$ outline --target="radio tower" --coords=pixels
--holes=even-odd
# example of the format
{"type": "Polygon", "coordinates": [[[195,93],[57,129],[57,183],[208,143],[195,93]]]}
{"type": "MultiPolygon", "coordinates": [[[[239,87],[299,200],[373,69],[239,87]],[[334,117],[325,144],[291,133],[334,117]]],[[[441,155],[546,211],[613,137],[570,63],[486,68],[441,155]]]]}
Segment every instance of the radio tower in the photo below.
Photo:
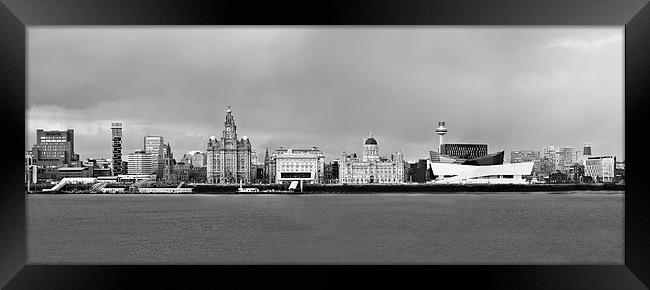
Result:
{"type": "Polygon", "coordinates": [[[443,121],[439,122],[438,121],[438,126],[435,130],[437,135],[439,135],[439,154],[443,154],[442,149],[443,140],[443,136],[447,133],[447,129],[445,126],[445,122],[443,121]]]}

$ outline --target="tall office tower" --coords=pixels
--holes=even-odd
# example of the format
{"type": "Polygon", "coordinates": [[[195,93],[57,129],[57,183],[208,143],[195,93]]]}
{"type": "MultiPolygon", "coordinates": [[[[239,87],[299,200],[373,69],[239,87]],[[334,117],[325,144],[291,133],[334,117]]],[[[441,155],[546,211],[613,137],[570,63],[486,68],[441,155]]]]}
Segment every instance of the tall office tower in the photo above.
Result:
{"type": "Polygon", "coordinates": [[[113,150],[112,154],[113,164],[113,174],[116,175],[124,174],[125,172],[122,161],[122,126],[123,126],[122,122],[111,122],[112,140],[112,146],[113,150]]]}
{"type": "Polygon", "coordinates": [[[443,121],[439,122],[438,121],[438,126],[435,131],[436,131],[436,134],[439,135],[439,153],[442,154],[442,144],[444,143],[443,136],[447,133],[447,129],[445,126],[445,122],[443,121]]]}
{"type": "Polygon", "coordinates": [[[163,154],[164,146],[164,138],[161,136],[148,136],[150,135],[144,137],[144,148],[145,152],[152,155],[153,173],[159,175],[157,176],[162,177],[162,170],[164,166],[164,158],[163,154]]]}

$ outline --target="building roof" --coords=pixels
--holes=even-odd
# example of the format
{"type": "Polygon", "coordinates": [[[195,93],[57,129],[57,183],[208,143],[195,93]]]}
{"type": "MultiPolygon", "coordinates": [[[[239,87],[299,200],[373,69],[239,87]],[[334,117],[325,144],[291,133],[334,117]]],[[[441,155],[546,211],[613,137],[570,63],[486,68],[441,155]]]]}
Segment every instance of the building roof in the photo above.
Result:
{"type": "Polygon", "coordinates": [[[377,145],[377,141],[372,137],[368,137],[370,138],[366,139],[365,144],[366,145],[377,145]]]}

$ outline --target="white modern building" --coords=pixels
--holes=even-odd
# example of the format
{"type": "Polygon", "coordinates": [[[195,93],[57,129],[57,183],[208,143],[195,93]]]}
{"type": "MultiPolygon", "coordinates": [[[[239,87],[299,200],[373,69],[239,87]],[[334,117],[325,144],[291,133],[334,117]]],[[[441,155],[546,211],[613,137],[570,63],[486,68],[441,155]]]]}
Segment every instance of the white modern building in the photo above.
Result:
{"type": "Polygon", "coordinates": [[[291,181],[302,181],[305,183],[323,183],[324,177],[324,154],[319,150],[315,148],[313,149],[283,149],[275,151],[271,158],[274,162],[275,179],[275,183],[291,183],[291,181]]]}
{"type": "Polygon", "coordinates": [[[405,171],[405,165],[403,155],[400,151],[390,156],[392,158],[380,158],[377,141],[373,138],[371,133],[369,137],[364,141],[363,154],[361,158],[354,157],[342,152],[339,161],[339,183],[362,184],[372,183],[389,184],[396,184],[404,182],[406,178],[405,171]]]}
{"type": "Polygon", "coordinates": [[[130,175],[148,175],[154,173],[154,164],[157,160],[151,155],[153,154],[148,153],[143,150],[137,150],[133,153],[127,155],[127,173],[130,175]]]}
{"type": "Polygon", "coordinates": [[[532,173],[534,162],[528,162],[493,165],[481,165],[483,166],[444,163],[440,163],[428,161],[429,167],[437,178],[432,183],[451,184],[521,184],[528,183],[524,177],[532,173]]]}
{"type": "Polygon", "coordinates": [[[614,156],[601,156],[599,157],[590,157],[585,160],[585,170],[584,175],[592,177],[594,181],[599,182],[614,182],[615,173],[616,165],[616,160],[614,156]]]}

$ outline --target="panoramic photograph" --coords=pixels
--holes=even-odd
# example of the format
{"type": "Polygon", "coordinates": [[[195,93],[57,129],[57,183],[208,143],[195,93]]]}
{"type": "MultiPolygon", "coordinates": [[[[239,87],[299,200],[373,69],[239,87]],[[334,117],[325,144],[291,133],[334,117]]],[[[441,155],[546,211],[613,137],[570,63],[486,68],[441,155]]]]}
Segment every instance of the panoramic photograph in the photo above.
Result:
{"type": "Polygon", "coordinates": [[[625,190],[624,113],[624,26],[553,26],[302,27],[212,26],[199,27],[31,26],[27,29],[27,94],[25,118],[25,185],[28,264],[564,264],[624,264],[624,198],[625,190]]]}

